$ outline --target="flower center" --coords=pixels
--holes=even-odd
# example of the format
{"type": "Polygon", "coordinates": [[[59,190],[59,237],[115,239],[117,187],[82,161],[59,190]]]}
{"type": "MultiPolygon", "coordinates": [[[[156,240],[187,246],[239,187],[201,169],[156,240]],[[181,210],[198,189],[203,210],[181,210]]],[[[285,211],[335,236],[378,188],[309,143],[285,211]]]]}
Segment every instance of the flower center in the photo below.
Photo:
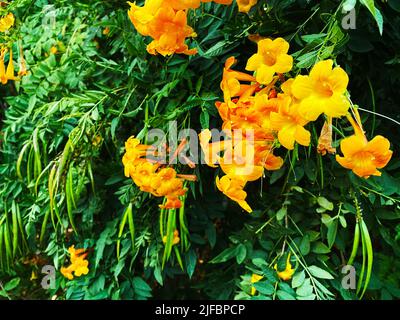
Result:
{"type": "Polygon", "coordinates": [[[274,52],[267,50],[269,51],[266,51],[263,58],[264,62],[264,64],[268,66],[272,66],[276,64],[276,56],[274,52]]]}
{"type": "Polygon", "coordinates": [[[320,80],[322,81],[317,85],[317,92],[321,95],[325,97],[331,97],[333,94],[332,86],[331,85],[328,81],[324,80],[320,80]]]}

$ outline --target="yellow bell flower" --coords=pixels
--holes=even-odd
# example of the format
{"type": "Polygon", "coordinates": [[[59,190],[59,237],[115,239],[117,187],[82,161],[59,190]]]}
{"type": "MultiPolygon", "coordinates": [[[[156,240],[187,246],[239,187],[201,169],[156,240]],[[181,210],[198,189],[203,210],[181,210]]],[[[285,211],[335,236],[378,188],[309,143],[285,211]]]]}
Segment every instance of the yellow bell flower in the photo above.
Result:
{"type": "Polygon", "coordinates": [[[274,268],[277,272],[278,277],[283,280],[286,281],[291,279],[295,271],[292,267],[292,266],[290,262],[290,253],[289,253],[287,258],[285,270],[282,271],[278,271],[278,267],[276,263],[274,267],[274,268]]]}
{"type": "MultiPolygon", "coordinates": [[[[251,283],[256,283],[263,279],[263,276],[255,274],[252,274],[251,279],[251,283]]],[[[253,285],[251,288],[251,295],[255,295],[256,291],[256,289],[253,285]]]]}
{"type": "Polygon", "coordinates": [[[292,90],[293,94],[297,99],[301,100],[299,108],[300,114],[306,119],[310,121],[314,121],[323,113],[330,117],[340,117],[346,115],[350,104],[345,94],[349,80],[348,76],[342,68],[338,67],[333,68],[333,60],[319,61],[312,69],[309,76],[304,76],[300,75],[296,77],[292,85],[292,90]]]}
{"type": "Polygon", "coordinates": [[[10,13],[4,17],[0,18],[0,32],[4,32],[7,31],[14,25],[15,19],[14,15],[11,13],[10,13]]]}
{"type": "Polygon", "coordinates": [[[221,178],[216,177],[216,185],[219,190],[232,200],[236,202],[245,210],[250,213],[253,212],[251,208],[245,200],[247,196],[247,194],[243,189],[245,185],[245,181],[237,179],[232,179],[226,175],[221,178]]]}
{"type": "Polygon", "coordinates": [[[276,38],[275,40],[265,39],[258,41],[258,51],[247,62],[246,70],[256,72],[256,79],[260,84],[267,85],[273,80],[274,73],[282,73],[289,72],[292,68],[293,64],[293,60],[292,56],[288,55],[289,45],[287,41],[282,38],[276,38]]]}
{"type": "Polygon", "coordinates": [[[257,4],[258,0],[237,0],[238,10],[240,12],[244,13],[248,13],[253,6],[257,4]]]}

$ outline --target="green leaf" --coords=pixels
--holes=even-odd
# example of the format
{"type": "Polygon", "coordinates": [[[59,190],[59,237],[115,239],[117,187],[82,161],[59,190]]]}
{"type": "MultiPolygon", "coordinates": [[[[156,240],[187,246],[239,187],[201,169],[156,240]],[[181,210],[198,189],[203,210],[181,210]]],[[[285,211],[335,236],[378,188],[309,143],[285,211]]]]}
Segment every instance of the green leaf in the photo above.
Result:
{"type": "Polygon", "coordinates": [[[278,221],[280,221],[285,217],[287,213],[287,208],[285,207],[283,207],[277,212],[276,217],[278,221]]]}
{"type": "Polygon", "coordinates": [[[268,296],[273,294],[275,291],[275,289],[273,285],[268,281],[262,281],[258,282],[253,284],[253,285],[258,292],[260,292],[260,293],[268,296]]]}
{"type": "Polygon", "coordinates": [[[209,127],[209,122],[210,118],[209,113],[205,110],[203,110],[200,115],[200,123],[202,127],[202,129],[208,129],[209,127]]]}
{"type": "Polygon", "coordinates": [[[328,245],[329,248],[333,248],[332,247],[336,239],[338,224],[338,220],[334,220],[328,227],[327,237],[328,245]]]}
{"type": "Polygon", "coordinates": [[[343,4],[343,10],[346,11],[351,11],[355,7],[357,0],[346,0],[343,4]]]}
{"type": "Polygon", "coordinates": [[[308,296],[312,294],[313,292],[313,286],[311,285],[311,281],[310,279],[306,279],[303,283],[298,289],[297,287],[296,294],[299,296],[308,296]]]}
{"type": "Polygon", "coordinates": [[[313,244],[312,252],[316,253],[317,254],[326,254],[330,252],[330,248],[323,243],[319,241],[313,244]]]}
{"type": "Polygon", "coordinates": [[[247,254],[247,250],[245,245],[241,244],[239,244],[237,248],[237,252],[236,259],[237,263],[240,264],[245,260],[247,254]]]}
{"type": "Polygon", "coordinates": [[[20,282],[20,278],[18,277],[16,278],[14,278],[8,282],[4,285],[4,290],[6,291],[10,291],[14,289],[18,286],[20,282]]]}
{"type": "Polygon", "coordinates": [[[152,289],[151,288],[142,278],[138,277],[134,277],[132,280],[132,285],[136,292],[136,290],[139,290],[144,291],[151,292],[152,289]]]}
{"type": "Polygon", "coordinates": [[[334,277],[328,272],[322,269],[321,268],[314,265],[308,267],[308,270],[314,277],[322,279],[334,279],[334,277]]]}
{"type": "Polygon", "coordinates": [[[301,272],[297,272],[296,275],[295,273],[292,279],[292,288],[296,288],[301,286],[303,283],[305,279],[305,273],[303,269],[301,272]]]}
{"type": "Polygon", "coordinates": [[[197,260],[197,256],[194,250],[191,249],[186,255],[186,269],[189,276],[190,279],[192,277],[196,266],[197,260]]]}
{"type": "Polygon", "coordinates": [[[310,240],[308,235],[306,233],[301,240],[299,247],[300,251],[303,256],[307,255],[310,251],[310,240]]]}
{"type": "Polygon", "coordinates": [[[282,290],[278,290],[277,293],[277,297],[281,300],[296,300],[295,297],[294,297],[290,294],[282,290]]]}
{"type": "Polygon", "coordinates": [[[379,30],[379,31],[382,36],[383,30],[383,18],[381,12],[376,8],[374,0],[360,0],[360,3],[367,7],[370,12],[375,19],[377,23],[379,30]]]}
{"type": "Polygon", "coordinates": [[[220,254],[210,261],[210,263],[220,263],[225,262],[231,259],[237,255],[237,248],[239,247],[230,247],[221,252],[220,254]]]}
{"type": "Polygon", "coordinates": [[[321,196],[317,198],[317,201],[319,205],[323,208],[327,210],[332,211],[334,207],[333,203],[328,200],[324,197],[321,196]]]}

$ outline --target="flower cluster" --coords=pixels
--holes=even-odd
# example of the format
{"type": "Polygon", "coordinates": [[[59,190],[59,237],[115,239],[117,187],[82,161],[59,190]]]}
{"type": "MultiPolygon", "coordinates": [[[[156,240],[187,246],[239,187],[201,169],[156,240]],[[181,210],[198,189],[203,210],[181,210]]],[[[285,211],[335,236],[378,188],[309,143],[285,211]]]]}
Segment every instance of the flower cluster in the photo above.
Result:
{"type": "Polygon", "coordinates": [[[125,142],[126,151],[122,160],[126,177],[131,177],[135,184],[139,187],[141,191],[150,193],[157,197],[165,197],[164,204],[160,205],[161,208],[170,209],[181,208],[181,202],[179,197],[184,195],[186,192],[184,185],[184,180],[194,180],[195,177],[188,175],[183,175],[177,174],[176,170],[170,167],[164,167],[161,163],[146,158],[147,155],[153,156],[157,153],[154,147],[141,144],[139,139],[131,137],[125,142]]]}
{"type": "MultiPolygon", "coordinates": [[[[303,146],[310,146],[311,134],[306,127],[309,122],[316,121],[321,115],[325,116],[325,125],[323,126],[317,149],[322,155],[336,152],[332,145],[332,119],[347,116],[355,128],[356,134],[341,141],[341,147],[344,157],[336,156],[337,161],[344,167],[351,169],[359,176],[366,178],[371,175],[380,175],[376,168],[383,168],[389,161],[392,153],[389,149],[390,145],[388,140],[379,136],[368,142],[361,128],[361,120],[358,115],[357,126],[349,115],[350,101],[346,95],[349,79],[347,73],[339,66],[334,67],[332,59],[316,63],[308,75],[299,75],[294,78],[287,78],[285,74],[292,70],[293,58],[288,54],[289,44],[282,38],[272,39],[261,39],[257,40],[258,50],[247,62],[246,70],[254,72],[252,74],[231,70],[236,61],[234,57],[228,58],[225,64],[221,85],[224,101],[215,103],[223,122],[222,128],[226,133],[227,139],[210,143],[212,135],[209,129],[200,133],[199,138],[207,164],[214,167],[218,164],[226,176],[216,178],[216,184],[218,189],[248,212],[253,211],[246,201],[247,193],[243,190],[248,182],[260,179],[266,170],[278,170],[283,164],[283,159],[273,154],[274,149],[280,146],[292,151],[296,143],[303,146]]],[[[358,112],[352,107],[352,112],[358,112]]]]}
{"type": "MultiPolygon", "coordinates": [[[[176,53],[180,54],[193,55],[197,53],[197,48],[189,49],[185,39],[192,37],[196,37],[195,31],[188,25],[187,20],[188,10],[198,8],[202,2],[209,2],[213,1],[219,4],[230,5],[233,0],[146,0],[142,7],[138,6],[134,3],[128,2],[130,6],[128,13],[131,21],[140,35],[152,37],[153,41],[147,46],[147,51],[154,55],[159,54],[166,56],[176,53]]],[[[248,12],[252,6],[256,4],[258,0],[238,0],[239,12],[248,12]]]]}
{"type": "Polygon", "coordinates": [[[61,267],[61,272],[63,276],[70,280],[73,280],[74,276],[77,277],[88,274],[89,270],[88,267],[89,263],[86,259],[87,255],[87,253],[85,249],[75,249],[74,245],[67,250],[69,251],[71,264],[67,267],[61,267]]]}
{"type": "MultiPolygon", "coordinates": [[[[8,46],[4,44],[0,44],[0,82],[4,85],[11,81],[19,80],[23,76],[27,75],[27,69],[25,60],[23,56],[22,48],[20,45],[19,62],[19,67],[18,78],[15,74],[14,62],[13,57],[13,51],[12,49],[13,45],[12,43],[8,46]],[[6,68],[6,56],[8,56],[8,63],[6,68]]],[[[9,33],[9,31],[14,25],[15,19],[14,14],[10,13],[5,16],[0,18],[0,33],[9,33]]]]}

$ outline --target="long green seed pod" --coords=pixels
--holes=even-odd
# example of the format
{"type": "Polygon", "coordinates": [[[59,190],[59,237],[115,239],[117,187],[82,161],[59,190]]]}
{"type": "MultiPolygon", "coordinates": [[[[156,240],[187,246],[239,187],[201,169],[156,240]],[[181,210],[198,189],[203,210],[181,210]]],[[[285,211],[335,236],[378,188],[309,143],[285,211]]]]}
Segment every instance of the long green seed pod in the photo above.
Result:
{"type": "Polygon", "coordinates": [[[356,256],[358,250],[360,237],[360,229],[359,222],[357,219],[355,226],[354,236],[353,243],[352,251],[349,259],[347,263],[347,265],[352,265],[356,256]]]}

